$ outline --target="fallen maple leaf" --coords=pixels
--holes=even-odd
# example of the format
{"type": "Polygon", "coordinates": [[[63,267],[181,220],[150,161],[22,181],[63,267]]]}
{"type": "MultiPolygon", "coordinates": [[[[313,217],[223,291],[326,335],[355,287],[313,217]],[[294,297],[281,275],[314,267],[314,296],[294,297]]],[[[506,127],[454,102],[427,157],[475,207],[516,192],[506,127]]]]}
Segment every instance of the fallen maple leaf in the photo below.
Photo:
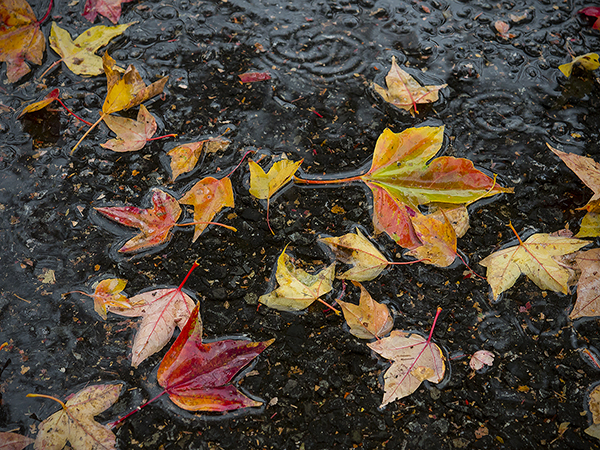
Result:
{"type": "Polygon", "coordinates": [[[29,4],[24,0],[2,0],[0,4],[0,62],[7,62],[7,79],[9,83],[15,82],[31,71],[26,61],[37,65],[41,64],[45,47],[45,38],[40,29],[41,24],[48,17],[52,4],[51,0],[46,15],[38,22],[29,4]]]}
{"type": "Polygon", "coordinates": [[[16,433],[8,432],[0,432],[0,450],[21,450],[29,445],[34,442],[34,439],[16,433]]]}
{"type": "Polygon", "coordinates": [[[179,176],[192,170],[196,165],[200,156],[203,152],[208,153],[212,153],[226,149],[229,145],[231,141],[218,137],[181,145],[170,150],[167,155],[171,157],[170,167],[172,172],[172,178],[173,182],[179,176]]]}
{"type": "Polygon", "coordinates": [[[406,209],[406,205],[414,211],[418,211],[418,206],[431,203],[468,204],[485,197],[512,191],[512,189],[498,186],[494,180],[475,168],[471,160],[444,156],[432,159],[442,146],[444,127],[430,127],[410,128],[398,134],[386,129],[378,139],[369,171],[358,178],[365,182],[373,192],[374,210],[373,222],[376,232],[386,231],[400,246],[411,249],[423,244],[414,229],[410,215],[406,209]]]}
{"type": "Polygon", "coordinates": [[[470,367],[474,370],[478,370],[482,369],[485,365],[489,366],[493,366],[494,357],[494,353],[484,350],[477,350],[472,356],[469,363],[470,367]]]}
{"type": "Polygon", "coordinates": [[[559,66],[559,69],[567,78],[571,76],[572,70],[574,65],[578,65],[582,67],[587,70],[591,71],[595,70],[600,67],[599,56],[597,53],[588,53],[586,54],[572,57],[572,61],[570,63],[566,63],[559,66]]]}
{"type": "Polygon", "coordinates": [[[102,59],[104,71],[107,77],[107,86],[108,92],[102,108],[103,116],[134,107],[155,96],[162,93],[168,79],[168,75],[155,82],[147,86],[133,65],[129,65],[124,74],[121,74],[116,68],[116,61],[105,52],[102,59]]]}
{"type": "Polygon", "coordinates": [[[242,74],[238,75],[239,78],[242,83],[250,83],[260,81],[270,80],[271,79],[271,75],[267,72],[249,72],[242,74]]]}
{"type": "Polygon", "coordinates": [[[68,397],[65,403],[53,397],[39,394],[28,394],[27,397],[49,398],[61,404],[62,409],[49,417],[38,426],[39,430],[34,446],[38,450],[45,449],[60,450],[69,442],[74,450],[88,450],[92,449],[103,450],[115,449],[116,437],[108,427],[101,425],[93,418],[107,409],[118,399],[122,386],[121,384],[109,384],[105,385],[92,385],[68,397]]]}
{"type": "Polygon", "coordinates": [[[127,280],[111,278],[94,283],[93,287],[95,290],[92,295],[82,291],[71,291],[64,294],[78,293],[90,297],[94,300],[94,309],[105,321],[107,318],[107,306],[111,306],[123,309],[127,309],[131,308],[128,298],[124,295],[122,293],[127,283],[127,280]]]}
{"type": "Polygon", "coordinates": [[[271,228],[269,218],[269,213],[270,199],[279,189],[290,181],[300,165],[302,164],[303,159],[297,162],[293,162],[287,159],[283,159],[274,163],[267,173],[254,161],[249,160],[250,180],[250,194],[259,199],[267,199],[267,222],[272,234],[275,234],[271,228]]]}
{"type": "Polygon", "coordinates": [[[376,302],[362,285],[359,285],[361,290],[359,305],[354,304],[338,300],[344,314],[345,319],[350,328],[350,333],[361,339],[368,339],[379,338],[388,334],[393,329],[394,321],[386,305],[376,302]]]}
{"type": "Polygon", "coordinates": [[[378,94],[382,96],[385,101],[412,113],[418,113],[416,104],[432,103],[438,100],[439,94],[439,90],[447,86],[447,84],[440,85],[422,86],[411,76],[397,65],[394,55],[392,58],[392,65],[386,79],[387,90],[373,82],[373,87],[378,94]]]}
{"type": "Polygon", "coordinates": [[[195,232],[192,242],[195,242],[215,216],[223,207],[234,207],[234,200],[232,187],[230,178],[226,177],[219,179],[211,177],[207,177],[197,182],[190,190],[189,189],[179,201],[179,203],[191,205],[194,207],[194,216],[195,232]]]}
{"type": "MultiPolygon", "coordinates": [[[[176,288],[153,289],[136,295],[129,299],[130,308],[125,308],[109,305],[109,311],[126,317],[143,317],[132,345],[132,366],[137,367],[147,358],[162,349],[172,337],[176,326],[180,328],[187,322],[195,305],[194,300],[182,290],[185,283],[194,269],[199,265],[195,261],[181,284],[176,288]]],[[[201,327],[200,321],[195,327],[201,327]]]]}
{"type": "Polygon", "coordinates": [[[598,30],[600,30],[600,7],[587,7],[578,11],[579,14],[583,14],[590,17],[595,17],[596,19],[594,23],[592,28],[598,30]]]}
{"type": "Polygon", "coordinates": [[[117,139],[112,139],[101,145],[103,147],[116,152],[123,152],[136,151],[142,149],[145,145],[153,136],[157,129],[156,121],[152,115],[143,104],[141,105],[138,113],[137,120],[121,117],[108,115],[104,119],[105,124],[117,135],[117,139]]]}
{"type": "Polygon", "coordinates": [[[444,356],[440,348],[431,341],[434,328],[441,309],[439,307],[429,335],[427,339],[419,334],[395,330],[391,332],[390,336],[366,345],[385,358],[394,362],[386,371],[384,377],[384,394],[381,406],[382,407],[395,400],[412,394],[420,385],[425,380],[438,384],[444,378],[445,370],[444,356]]]}
{"type": "Polygon", "coordinates": [[[268,199],[272,197],[274,193],[290,181],[300,165],[302,164],[303,160],[295,162],[285,159],[273,163],[267,174],[256,162],[249,160],[250,178],[250,194],[259,199],[268,199]]]}
{"type": "Polygon", "coordinates": [[[487,267],[487,279],[492,289],[494,301],[503,292],[512,287],[521,274],[525,274],[529,278],[541,289],[547,289],[557,292],[568,293],[568,283],[572,270],[558,263],[554,257],[572,253],[589,244],[589,242],[572,238],[568,238],[542,233],[532,235],[526,241],[522,241],[512,226],[510,225],[519,241],[519,245],[500,250],[483,259],[479,264],[487,267]]]}
{"type": "Polygon", "coordinates": [[[284,249],[278,259],[276,273],[276,277],[279,287],[271,292],[260,297],[259,302],[269,307],[283,311],[297,311],[305,309],[318,299],[332,290],[332,286],[335,268],[335,262],[326,268],[315,274],[309,274],[302,269],[295,267],[284,249]]]}
{"type": "Polygon", "coordinates": [[[566,153],[556,149],[547,144],[550,150],[554,153],[579,177],[582,182],[594,192],[594,195],[582,209],[589,211],[583,219],[579,232],[575,237],[595,237],[600,236],[600,164],[590,158],[570,153],[566,153]]]}
{"type": "Polygon", "coordinates": [[[82,33],[73,41],[68,31],[61,28],[53,21],[49,41],[50,47],[54,50],[61,56],[61,60],[54,63],[51,67],[63,61],[72,72],[79,75],[99,75],[104,73],[102,59],[94,53],[115,37],[123,33],[133,22],[112,27],[104,26],[96,26],[89,29],[82,33]]]}
{"type": "Polygon", "coordinates": [[[113,24],[117,24],[121,14],[121,7],[123,3],[127,3],[134,0],[87,0],[84,9],[83,16],[91,22],[94,22],[98,14],[102,15],[109,19],[113,24]]]}
{"type": "Polygon", "coordinates": [[[107,93],[100,118],[93,124],[79,140],[71,151],[72,154],[86,136],[103,120],[110,114],[120,111],[125,110],[138,105],[162,92],[169,76],[165,77],[147,86],[133,65],[129,65],[125,72],[122,75],[116,68],[116,61],[105,52],[102,59],[103,68],[107,78],[107,93]]]}
{"type": "Polygon", "coordinates": [[[248,407],[260,406],[262,402],[251,399],[242,393],[231,381],[239,371],[275,341],[252,342],[248,340],[219,340],[208,343],[202,343],[202,328],[199,317],[199,308],[197,304],[175,342],[164,357],[158,369],[157,380],[174,403],[185,410],[194,411],[208,411],[223,412],[248,407]]]}
{"type": "Polygon", "coordinates": [[[171,230],[175,225],[181,213],[181,209],[176,199],[168,193],[161,190],[155,189],[152,195],[152,208],[146,209],[142,209],[132,206],[106,207],[99,207],[95,209],[105,216],[123,225],[130,227],[138,228],[141,232],[129,240],[118,251],[122,253],[131,252],[137,252],[168,241],[171,237],[171,230]]]}
{"type": "Polygon", "coordinates": [[[570,320],[574,320],[581,317],[593,317],[600,316],[600,249],[592,249],[587,251],[578,253],[576,257],[576,262],[578,267],[581,271],[577,287],[577,300],[569,316],[570,320]]]}
{"type": "Polygon", "coordinates": [[[332,249],[337,259],[346,264],[351,264],[353,267],[341,274],[336,278],[358,281],[369,281],[375,279],[390,263],[380,251],[363,234],[357,227],[356,233],[349,233],[339,237],[320,238],[319,241],[324,243],[332,249]]]}

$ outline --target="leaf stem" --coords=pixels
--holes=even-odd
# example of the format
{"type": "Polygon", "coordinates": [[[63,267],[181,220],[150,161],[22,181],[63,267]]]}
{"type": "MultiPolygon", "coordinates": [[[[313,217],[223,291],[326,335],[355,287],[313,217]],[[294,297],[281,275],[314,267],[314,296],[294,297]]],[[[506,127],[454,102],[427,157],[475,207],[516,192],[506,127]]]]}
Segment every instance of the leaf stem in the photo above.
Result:
{"type": "Polygon", "coordinates": [[[64,60],[61,58],[50,65],[38,78],[38,80],[40,80],[53,68],[59,64],[64,60]]]}
{"type": "Polygon", "coordinates": [[[443,308],[439,307],[437,309],[436,315],[433,322],[427,342],[429,344],[432,338],[433,333],[436,325],[437,320],[443,308]]]}
{"type": "Polygon", "coordinates": [[[205,222],[199,221],[201,222],[190,222],[178,224],[173,225],[176,226],[181,226],[181,227],[185,226],[201,224],[218,225],[233,231],[237,232],[237,230],[235,227],[227,225],[217,222],[205,222]]]}
{"type": "Polygon", "coordinates": [[[135,409],[129,412],[129,413],[115,421],[107,424],[108,427],[112,429],[129,417],[143,408],[149,404],[155,401],[165,394],[168,390],[164,390],[163,392],[139,406],[135,409]]]}
{"type": "Polygon", "coordinates": [[[513,232],[516,236],[521,246],[522,245],[524,244],[520,237],[516,231],[512,224],[512,222],[508,222],[510,223],[506,226],[510,227],[513,232]]]}
{"type": "Polygon", "coordinates": [[[190,269],[181,283],[177,289],[177,291],[181,292],[182,289],[187,280],[191,274],[199,265],[200,264],[196,261],[195,260],[190,269]]]}
{"type": "Polygon", "coordinates": [[[93,124],[91,126],[75,145],[71,151],[71,155],[73,154],[76,149],[89,133],[106,117],[106,113],[102,113],[101,117],[93,124]]]}
{"type": "Polygon", "coordinates": [[[77,293],[87,296],[91,298],[94,298],[94,296],[88,293],[81,291],[76,290],[74,291],[64,292],[66,293],[62,294],[63,296],[66,295],[70,294],[77,293]]]}
{"type": "Polygon", "coordinates": [[[55,401],[61,404],[62,408],[66,410],[67,408],[65,404],[60,400],[52,396],[41,394],[27,394],[26,397],[30,397],[43,398],[50,399],[55,401]]]}
{"type": "Polygon", "coordinates": [[[93,124],[83,119],[78,116],[65,105],[61,99],[57,97],[56,99],[66,110],[66,111],[80,121],[88,125],[89,126],[93,126],[93,124]]]}
{"type": "Polygon", "coordinates": [[[157,140],[169,137],[177,137],[177,134],[168,134],[163,136],[153,137],[145,140],[150,141],[157,140]]]}
{"type": "Polygon", "coordinates": [[[340,184],[347,183],[355,181],[363,181],[363,174],[358,176],[328,180],[318,179],[307,179],[299,178],[293,175],[293,181],[298,184],[316,184],[320,185],[331,184],[340,184]]]}
{"type": "Polygon", "coordinates": [[[243,156],[239,163],[236,166],[227,176],[228,177],[230,177],[235,171],[239,167],[246,157],[248,155],[252,153],[255,153],[255,150],[248,150],[243,156]]]}
{"type": "Polygon", "coordinates": [[[53,4],[53,0],[50,0],[50,3],[47,11],[43,18],[36,23],[40,25],[48,18],[53,4]]]}

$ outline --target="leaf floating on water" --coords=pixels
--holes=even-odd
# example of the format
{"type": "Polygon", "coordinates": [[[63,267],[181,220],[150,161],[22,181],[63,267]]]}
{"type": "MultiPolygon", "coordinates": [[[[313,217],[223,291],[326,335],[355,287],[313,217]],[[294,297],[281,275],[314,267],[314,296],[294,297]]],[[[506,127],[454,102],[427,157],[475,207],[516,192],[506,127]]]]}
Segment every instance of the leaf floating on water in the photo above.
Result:
{"type": "Polygon", "coordinates": [[[373,83],[374,90],[387,102],[412,113],[417,113],[417,104],[433,103],[439,99],[439,90],[447,86],[447,84],[439,85],[422,86],[411,76],[397,65],[395,57],[392,57],[392,66],[386,78],[387,89],[373,83]]]}
{"type": "Polygon", "coordinates": [[[453,263],[457,254],[457,238],[453,226],[442,213],[440,220],[433,215],[424,215],[416,211],[412,210],[411,219],[416,235],[423,244],[411,250],[406,254],[422,260],[424,263],[433,264],[439,267],[447,267],[453,263]]]}
{"type": "Polygon", "coordinates": [[[353,267],[336,277],[360,282],[373,280],[390,264],[383,254],[377,249],[373,243],[364,236],[357,227],[356,233],[349,233],[339,237],[322,238],[318,240],[328,245],[333,251],[337,259],[346,264],[351,264],[353,267]]]}
{"type": "Polygon", "coordinates": [[[333,282],[335,267],[335,263],[322,270],[315,274],[310,274],[303,270],[294,266],[290,257],[286,254],[284,249],[278,259],[276,273],[276,279],[279,285],[277,289],[260,297],[259,302],[269,307],[283,311],[297,311],[302,310],[310,306],[315,300],[331,291],[333,282]]]}
{"type": "Polygon", "coordinates": [[[248,160],[250,172],[250,194],[259,199],[269,199],[280,189],[289,182],[303,161],[302,159],[296,162],[284,159],[274,163],[267,173],[255,162],[251,160],[248,160]]]}
{"type": "Polygon", "coordinates": [[[172,180],[174,181],[177,177],[194,169],[202,152],[211,153],[226,149],[229,145],[231,141],[218,137],[180,145],[170,150],[167,155],[171,157],[170,167],[172,172],[172,180]]]}
{"type": "MultiPolygon", "coordinates": [[[[443,228],[448,236],[445,246],[456,248],[455,236],[451,238],[446,226],[432,221],[435,216],[424,219],[418,213],[418,205],[441,204],[463,206],[483,198],[499,194],[513,192],[512,188],[502,188],[491,178],[475,168],[470,160],[445,156],[434,158],[441,147],[443,140],[444,127],[421,127],[408,129],[397,134],[386,128],[378,140],[374,153],[371,167],[367,174],[360,177],[373,191],[374,211],[373,221],[375,230],[379,232],[384,231],[401,246],[412,250],[423,244],[422,237],[427,235],[426,227],[443,228]],[[421,231],[417,233],[414,224],[414,220],[418,221],[421,231]],[[407,205],[416,213],[411,215],[406,209],[407,205]]],[[[446,260],[440,258],[439,263],[448,265],[446,260]]]]}
{"type": "MultiPolygon", "coordinates": [[[[132,366],[137,367],[147,358],[162,349],[171,338],[176,327],[182,328],[188,320],[195,305],[194,300],[182,290],[184,284],[191,273],[199,265],[195,262],[179,287],[156,289],[137,294],[129,299],[130,308],[121,308],[117,306],[109,306],[109,311],[127,317],[143,317],[133,342],[132,349],[132,366]]],[[[202,322],[198,317],[196,326],[201,328],[202,322]]]]}
{"type": "Polygon", "coordinates": [[[28,394],[27,397],[39,397],[50,398],[60,403],[63,408],[49,417],[39,425],[39,430],[34,447],[38,450],[52,449],[60,450],[69,442],[74,450],[86,450],[93,449],[111,450],[116,448],[116,437],[108,427],[95,422],[94,417],[109,408],[118,399],[122,384],[107,384],[105,385],[92,385],[70,396],[65,403],[52,397],[35,394],[28,394]]]}
{"type": "Polygon", "coordinates": [[[267,72],[249,72],[242,74],[238,75],[239,78],[242,83],[249,83],[261,81],[270,80],[271,79],[271,75],[267,72]]]}
{"type": "Polygon", "coordinates": [[[150,138],[154,135],[157,129],[156,121],[152,115],[143,104],[141,105],[138,113],[137,120],[116,116],[109,115],[104,118],[105,124],[117,135],[117,139],[112,139],[101,145],[103,147],[116,152],[123,152],[136,151],[142,149],[150,138]]]}
{"type": "Polygon", "coordinates": [[[95,26],[85,31],[81,34],[73,41],[68,31],[61,28],[53,21],[49,41],[50,47],[54,50],[61,56],[62,60],[73,73],[80,75],[96,76],[104,73],[102,58],[94,54],[99,48],[104,46],[115,37],[121,35],[133,22],[112,27],[106,26],[95,26]]]}
{"type": "Polygon", "coordinates": [[[116,68],[116,61],[105,52],[103,59],[103,68],[107,78],[107,95],[104,103],[102,109],[103,114],[106,115],[131,108],[138,105],[162,92],[168,80],[168,76],[164,77],[157,81],[147,86],[133,65],[129,65],[125,72],[122,75],[116,68]]]}
{"type": "Polygon", "coordinates": [[[375,342],[366,344],[384,358],[392,361],[392,365],[386,371],[384,377],[384,394],[381,406],[382,407],[393,401],[407,396],[413,393],[420,385],[425,380],[438,384],[444,378],[445,370],[444,356],[440,348],[430,340],[431,336],[427,338],[417,334],[393,330],[389,336],[375,342]]]}
{"type": "Polygon", "coordinates": [[[242,408],[259,406],[263,403],[252,399],[242,393],[231,381],[241,369],[247,365],[274,341],[252,342],[248,340],[219,340],[204,344],[202,340],[202,328],[199,318],[199,307],[197,304],[175,342],[164,357],[158,369],[157,380],[177,406],[190,411],[206,411],[223,412],[242,408]]]}
{"type": "Polygon", "coordinates": [[[114,307],[123,309],[127,309],[131,308],[129,300],[122,292],[127,284],[127,280],[111,278],[103,280],[95,284],[95,291],[92,297],[94,301],[94,309],[105,321],[107,318],[107,307],[114,307]]]}
{"type": "Polygon", "coordinates": [[[489,366],[493,366],[494,357],[495,357],[493,353],[489,351],[485,350],[477,350],[472,356],[469,363],[470,367],[474,370],[478,370],[482,369],[485,365],[489,366]]]}
{"type": "Polygon", "coordinates": [[[350,328],[350,333],[361,339],[368,339],[379,338],[388,334],[393,329],[394,321],[386,305],[376,302],[362,285],[360,285],[361,293],[359,305],[357,305],[339,300],[338,301],[344,313],[344,317],[350,328]]]}
{"type": "Polygon", "coordinates": [[[591,158],[586,157],[571,153],[566,153],[556,149],[547,144],[550,150],[558,156],[580,179],[584,184],[594,192],[594,195],[582,209],[589,211],[583,219],[579,232],[575,237],[595,237],[600,236],[600,164],[591,158]]]}
{"type": "Polygon", "coordinates": [[[19,118],[26,114],[38,111],[44,108],[59,98],[59,89],[54,89],[41,100],[30,104],[25,107],[19,114],[17,118],[19,118]]]}
{"type": "Polygon", "coordinates": [[[541,289],[547,289],[557,292],[568,293],[568,283],[572,270],[558,263],[555,257],[572,253],[591,243],[578,239],[561,237],[543,233],[531,235],[524,243],[519,237],[519,245],[500,250],[488,256],[479,263],[487,268],[487,279],[492,288],[494,301],[503,292],[513,286],[522,273],[530,279],[541,289]]]}
{"type": "Polygon", "coordinates": [[[195,242],[215,216],[222,208],[229,207],[234,208],[234,199],[231,181],[229,177],[218,179],[211,177],[206,177],[195,184],[178,202],[194,206],[194,214],[195,230],[192,242],[195,242]]]}
{"type": "Polygon", "coordinates": [[[175,225],[181,213],[181,209],[176,199],[166,192],[155,189],[152,196],[152,208],[146,209],[142,209],[132,206],[108,207],[99,207],[95,209],[105,216],[123,225],[139,229],[140,233],[125,243],[118,251],[122,253],[137,252],[155,246],[168,241],[171,237],[171,230],[175,225]]]}

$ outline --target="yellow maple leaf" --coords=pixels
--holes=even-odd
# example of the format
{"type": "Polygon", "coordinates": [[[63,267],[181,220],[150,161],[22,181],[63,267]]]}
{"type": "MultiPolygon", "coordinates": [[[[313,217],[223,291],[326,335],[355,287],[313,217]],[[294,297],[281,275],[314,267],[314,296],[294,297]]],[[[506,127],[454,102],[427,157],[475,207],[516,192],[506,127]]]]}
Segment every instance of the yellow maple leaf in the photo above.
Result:
{"type": "Polygon", "coordinates": [[[274,163],[267,173],[254,161],[249,160],[250,178],[250,194],[259,199],[268,199],[283,186],[288,183],[303,161],[303,160],[295,162],[285,159],[274,163]]]}
{"type": "Polygon", "coordinates": [[[487,279],[492,288],[494,301],[503,292],[512,287],[521,274],[525,274],[529,278],[541,289],[547,289],[557,292],[568,293],[568,283],[572,270],[558,263],[554,257],[572,253],[589,244],[589,242],[583,240],[558,236],[542,233],[531,235],[524,243],[518,236],[519,245],[500,250],[483,259],[480,264],[487,267],[487,279]]]}
{"type": "Polygon", "coordinates": [[[98,26],[92,27],[82,33],[73,41],[68,31],[60,27],[53,21],[49,41],[50,47],[60,55],[62,58],[51,66],[63,61],[72,72],[79,75],[99,75],[104,72],[103,67],[102,58],[94,54],[99,48],[105,45],[115,37],[123,33],[133,22],[112,27],[108,26],[98,26]]]}
{"type": "Polygon", "coordinates": [[[260,297],[259,302],[269,307],[284,311],[297,311],[302,310],[310,306],[313,302],[332,290],[332,286],[335,268],[335,262],[326,268],[315,274],[310,274],[302,269],[295,267],[284,249],[278,259],[276,274],[276,279],[279,285],[277,289],[260,297]]]}

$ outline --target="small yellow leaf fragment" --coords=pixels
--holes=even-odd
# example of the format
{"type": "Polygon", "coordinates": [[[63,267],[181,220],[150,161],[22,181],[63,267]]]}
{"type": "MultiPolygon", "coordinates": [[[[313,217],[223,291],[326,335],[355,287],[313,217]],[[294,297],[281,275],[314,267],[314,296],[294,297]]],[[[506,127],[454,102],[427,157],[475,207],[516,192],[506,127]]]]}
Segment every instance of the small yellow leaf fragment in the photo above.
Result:
{"type": "Polygon", "coordinates": [[[598,69],[600,66],[599,55],[596,53],[586,53],[588,54],[581,55],[574,57],[570,63],[566,63],[559,66],[559,69],[567,78],[571,76],[572,70],[575,65],[579,65],[585,69],[591,71],[598,69]]]}

